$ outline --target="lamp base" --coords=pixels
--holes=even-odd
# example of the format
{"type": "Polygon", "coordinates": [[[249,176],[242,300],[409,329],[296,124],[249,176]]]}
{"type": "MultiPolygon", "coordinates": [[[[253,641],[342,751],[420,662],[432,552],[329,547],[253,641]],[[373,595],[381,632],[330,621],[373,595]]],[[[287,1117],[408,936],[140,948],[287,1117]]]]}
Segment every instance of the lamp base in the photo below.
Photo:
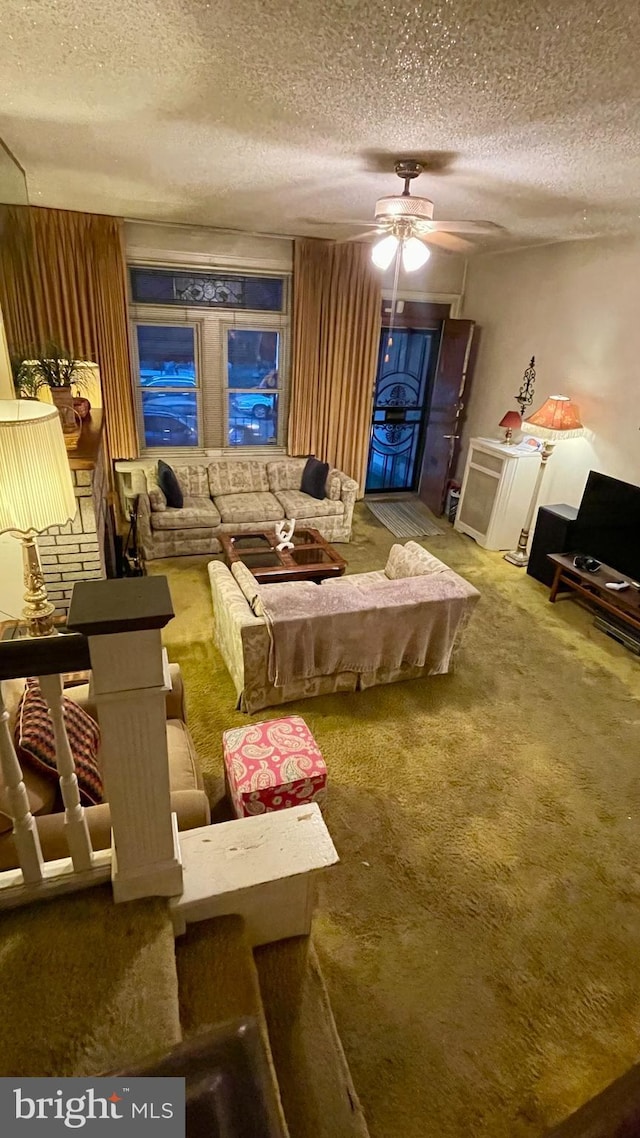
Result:
{"type": "Polygon", "coordinates": [[[23,537],[22,542],[25,591],[24,595],[25,605],[22,615],[27,626],[28,634],[33,637],[40,637],[53,635],[55,631],[54,619],[55,607],[47,598],[46,587],[35,539],[31,537],[23,537]]]}
{"type": "Polygon", "coordinates": [[[518,567],[524,568],[527,566],[529,558],[527,553],[520,550],[515,550],[504,555],[504,560],[518,567]]]}

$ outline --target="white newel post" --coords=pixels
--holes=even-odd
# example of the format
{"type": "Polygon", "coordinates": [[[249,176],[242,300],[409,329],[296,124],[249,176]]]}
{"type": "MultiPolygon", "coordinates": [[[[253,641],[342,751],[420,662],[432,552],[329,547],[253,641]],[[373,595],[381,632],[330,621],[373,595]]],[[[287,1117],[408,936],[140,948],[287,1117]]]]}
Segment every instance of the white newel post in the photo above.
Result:
{"type": "Polygon", "coordinates": [[[28,884],[36,884],[43,879],[43,858],[36,823],[31,811],[28,797],[22,776],[22,771],[14,747],[8,725],[9,716],[0,693],[0,762],[13,822],[13,836],[24,881],[28,884]]]}
{"type": "Polygon", "coordinates": [[[65,835],[74,870],[79,872],[91,869],[93,862],[93,851],[84,809],[81,803],[73,755],[71,750],[64,720],[62,677],[58,673],[39,677],[40,689],[48,706],[53,724],[56,749],[56,763],[58,771],[61,794],[65,811],[65,835]]]}
{"type": "Polygon", "coordinates": [[[114,850],[112,882],[116,902],[153,895],[176,896],[182,892],[182,869],[176,817],[171,813],[165,702],[166,693],[160,630],[174,616],[167,582],[165,577],[142,577],[76,584],[67,625],[88,637],[92,671],[92,686],[101,732],[101,757],[106,796],[110,806],[114,850]]]}

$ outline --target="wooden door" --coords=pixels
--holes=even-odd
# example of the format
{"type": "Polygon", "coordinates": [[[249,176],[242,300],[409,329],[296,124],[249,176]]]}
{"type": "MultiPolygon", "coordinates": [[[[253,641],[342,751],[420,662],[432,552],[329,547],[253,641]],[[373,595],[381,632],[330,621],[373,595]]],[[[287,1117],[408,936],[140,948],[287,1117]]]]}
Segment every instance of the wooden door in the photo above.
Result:
{"type": "Polygon", "coordinates": [[[447,484],[458,453],[460,431],[464,406],[469,392],[468,364],[475,325],[473,321],[458,319],[444,319],[439,354],[433,386],[424,443],[422,467],[418,493],[421,500],[438,516],[443,514],[447,484]]]}

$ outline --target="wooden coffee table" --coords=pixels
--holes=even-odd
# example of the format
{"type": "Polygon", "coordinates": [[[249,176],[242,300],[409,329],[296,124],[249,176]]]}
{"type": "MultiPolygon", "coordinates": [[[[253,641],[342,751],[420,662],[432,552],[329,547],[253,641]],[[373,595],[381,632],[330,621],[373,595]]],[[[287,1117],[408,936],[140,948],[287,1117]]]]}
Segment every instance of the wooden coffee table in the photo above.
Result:
{"type": "Polygon", "coordinates": [[[241,562],[248,567],[259,583],[269,583],[304,580],[318,581],[330,577],[343,575],[348,564],[316,529],[300,527],[293,535],[294,548],[280,551],[276,549],[278,538],[273,530],[256,530],[249,533],[223,533],[218,535],[222,546],[226,564],[230,566],[235,562],[241,562]]]}
{"type": "Polygon", "coordinates": [[[610,613],[636,631],[640,633],[640,591],[629,577],[602,563],[597,571],[593,573],[576,568],[573,563],[576,553],[548,554],[548,560],[555,566],[555,574],[549,598],[554,603],[561,589],[577,593],[594,605],[610,613]],[[629,582],[629,588],[622,591],[609,590],[606,582],[625,581],[629,582]]]}

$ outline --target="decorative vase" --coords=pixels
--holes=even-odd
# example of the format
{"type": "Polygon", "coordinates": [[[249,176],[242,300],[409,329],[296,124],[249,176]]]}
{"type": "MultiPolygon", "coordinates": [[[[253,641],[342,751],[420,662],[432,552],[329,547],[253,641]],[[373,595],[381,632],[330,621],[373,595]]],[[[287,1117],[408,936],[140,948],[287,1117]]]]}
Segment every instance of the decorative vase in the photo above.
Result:
{"type": "Polygon", "coordinates": [[[74,401],[71,387],[52,387],[50,389],[53,403],[59,412],[62,423],[63,432],[67,449],[73,449],[76,445],[79,438],[82,426],[81,417],[74,407],[74,401]]]}

